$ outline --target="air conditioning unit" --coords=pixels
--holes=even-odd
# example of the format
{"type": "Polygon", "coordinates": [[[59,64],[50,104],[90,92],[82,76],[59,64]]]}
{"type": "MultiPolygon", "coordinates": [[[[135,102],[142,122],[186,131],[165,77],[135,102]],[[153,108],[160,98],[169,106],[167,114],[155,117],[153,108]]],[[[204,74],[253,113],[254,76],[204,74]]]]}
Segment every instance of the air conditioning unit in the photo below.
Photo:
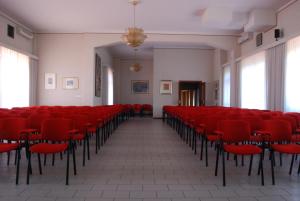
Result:
{"type": "Polygon", "coordinates": [[[238,43],[241,44],[247,41],[252,39],[253,37],[253,33],[251,32],[243,32],[241,36],[241,37],[238,38],[238,43]]]}
{"type": "Polygon", "coordinates": [[[25,38],[30,39],[28,40],[32,40],[34,37],[33,33],[21,27],[18,27],[17,30],[18,34],[25,38]]]}

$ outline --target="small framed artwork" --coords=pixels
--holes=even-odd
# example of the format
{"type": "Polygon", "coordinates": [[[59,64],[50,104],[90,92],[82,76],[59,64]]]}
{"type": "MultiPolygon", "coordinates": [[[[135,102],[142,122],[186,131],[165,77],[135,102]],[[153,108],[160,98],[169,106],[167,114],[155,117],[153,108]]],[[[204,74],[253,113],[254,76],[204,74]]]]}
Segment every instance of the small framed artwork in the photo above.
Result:
{"type": "Polygon", "coordinates": [[[145,94],[149,93],[149,81],[147,80],[132,80],[131,83],[132,93],[135,94],[145,94]]]}
{"type": "Polygon", "coordinates": [[[78,89],[79,87],[79,79],[76,77],[64,77],[63,80],[63,88],[66,89],[78,89]]]}
{"type": "Polygon", "coordinates": [[[160,94],[172,94],[172,81],[170,80],[161,80],[160,85],[160,94]]]}
{"type": "Polygon", "coordinates": [[[56,74],[54,73],[45,73],[45,89],[56,89],[56,74]]]}

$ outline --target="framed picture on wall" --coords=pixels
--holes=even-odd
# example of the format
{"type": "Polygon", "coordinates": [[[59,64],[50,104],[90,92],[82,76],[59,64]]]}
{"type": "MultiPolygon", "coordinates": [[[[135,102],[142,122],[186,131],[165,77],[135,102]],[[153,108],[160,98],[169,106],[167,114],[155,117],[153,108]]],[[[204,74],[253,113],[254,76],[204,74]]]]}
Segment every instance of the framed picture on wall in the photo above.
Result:
{"type": "Polygon", "coordinates": [[[135,94],[145,94],[149,93],[149,80],[132,80],[131,83],[132,93],[135,94]]]}
{"type": "Polygon", "coordinates": [[[101,97],[101,59],[99,55],[97,53],[95,56],[95,96],[97,97],[101,97]]]}
{"type": "Polygon", "coordinates": [[[45,73],[45,89],[56,89],[56,74],[54,73],[45,73]]]}
{"type": "Polygon", "coordinates": [[[79,79],[76,77],[64,77],[63,80],[63,88],[66,89],[78,89],[79,87],[79,79]]]}
{"type": "Polygon", "coordinates": [[[160,94],[164,94],[168,95],[172,94],[172,81],[170,80],[161,80],[160,83],[160,94]]]}

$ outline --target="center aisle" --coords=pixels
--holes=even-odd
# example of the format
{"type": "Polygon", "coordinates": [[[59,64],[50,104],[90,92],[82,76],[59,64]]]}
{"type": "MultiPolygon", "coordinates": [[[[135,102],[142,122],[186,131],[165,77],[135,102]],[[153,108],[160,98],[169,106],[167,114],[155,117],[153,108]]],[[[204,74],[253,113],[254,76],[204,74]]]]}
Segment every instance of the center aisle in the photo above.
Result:
{"type": "MultiPolygon", "coordinates": [[[[85,193],[86,196],[93,196],[92,191],[96,197],[101,192],[101,199],[96,199],[102,201],[127,201],[125,200],[144,201],[210,201],[265,200],[288,200],[289,194],[286,190],[291,188],[287,186],[284,188],[269,186],[261,187],[256,177],[245,177],[245,168],[236,168],[233,163],[228,163],[227,170],[227,174],[231,177],[229,187],[223,187],[221,181],[221,177],[214,177],[215,153],[211,148],[209,154],[209,167],[204,167],[204,161],[199,161],[199,155],[195,156],[191,150],[168,125],[163,123],[162,120],[147,118],[133,118],[121,125],[115,132],[101,151],[100,155],[101,159],[96,161],[92,160],[92,165],[95,169],[86,173],[90,176],[84,179],[86,184],[93,184],[91,191],[85,193]],[[274,192],[277,196],[271,196],[274,192]]],[[[94,199],[85,199],[88,201],[94,199]]]]}

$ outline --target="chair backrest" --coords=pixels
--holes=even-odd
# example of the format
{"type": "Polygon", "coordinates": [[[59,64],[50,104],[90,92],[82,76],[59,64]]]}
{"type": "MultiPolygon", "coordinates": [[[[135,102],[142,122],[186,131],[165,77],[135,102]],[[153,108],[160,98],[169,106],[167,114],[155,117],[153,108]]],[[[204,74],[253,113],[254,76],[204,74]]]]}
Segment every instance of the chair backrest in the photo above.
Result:
{"type": "Polygon", "coordinates": [[[89,122],[89,117],[86,115],[74,115],[70,116],[70,120],[71,118],[73,122],[73,127],[74,129],[78,129],[80,133],[86,134],[84,133],[86,133],[87,125],[89,122]]]}
{"type": "Polygon", "coordinates": [[[17,141],[18,140],[20,139],[20,132],[25,129],[27,128],[27,120],[24,118],[5,118],[0,120],[2,123],[0,123],[1,124],[2,124],[0,134],[0,139],[17,141]]]}
{"type": "Polygon", "coordinates": [[[248,122],[250,126],[251,134],[254,134],[256,131],[261,130],[262,130],[263,126],[263,119],[259,118],[261,117],[255,116],[245,116],[240,119],[247,122],[248,122]]]}
{"type": "Polygon", "coordinates": [[[218,130],[219,126],[219,124],[221,121],[226,119],[226,117],[225,116],[221,116],[217,115],[218,116],[207,116],[203,121],[203,123],[205,127],[205,132],[206,134],[210,134],[217,130],[218,130]]]}
{"type": "Polygon", "coordinates": [[[287,121],[278,119],[274,119],[272,120],[268,120],[264,121],[264,123],[263,130],[271,134],[270,139],[270,141],[274,142],[279,141],[288,141],[291,139],[292,135],[292,128],[291,124],[287,121]]]}
{"type": "Polygon", "coordinates": [[[42,114],[37,113],[35,114],[33,114],[29,116],[27,120],[28,120],[28,126],[33,129],[37,129],[38,132],[41,132],[41,128],[43,123],[45,120],[50,118],[50,114],[48,113],[40,113],[42,114]]]}
{"type": "Polygon", "coordinates": [[[222,133],[223,131],[223,138],[222,138],[224,142],[234,143],[246,141],[250,140],[250,138],[251,132],[249,123],[245,121],[241,120],[222,120],[219,124],[219,129],[222,133]]]}
{"type": "Polygon", "coordinates": [[[54,118],[56,119],[48,119],[43,122],[41,131],[43,139],[53,141],[64,141],[68,140],[70,135],[69,135],[68,131],[72,129],[72,120],[70,119],[54,118]]]}

